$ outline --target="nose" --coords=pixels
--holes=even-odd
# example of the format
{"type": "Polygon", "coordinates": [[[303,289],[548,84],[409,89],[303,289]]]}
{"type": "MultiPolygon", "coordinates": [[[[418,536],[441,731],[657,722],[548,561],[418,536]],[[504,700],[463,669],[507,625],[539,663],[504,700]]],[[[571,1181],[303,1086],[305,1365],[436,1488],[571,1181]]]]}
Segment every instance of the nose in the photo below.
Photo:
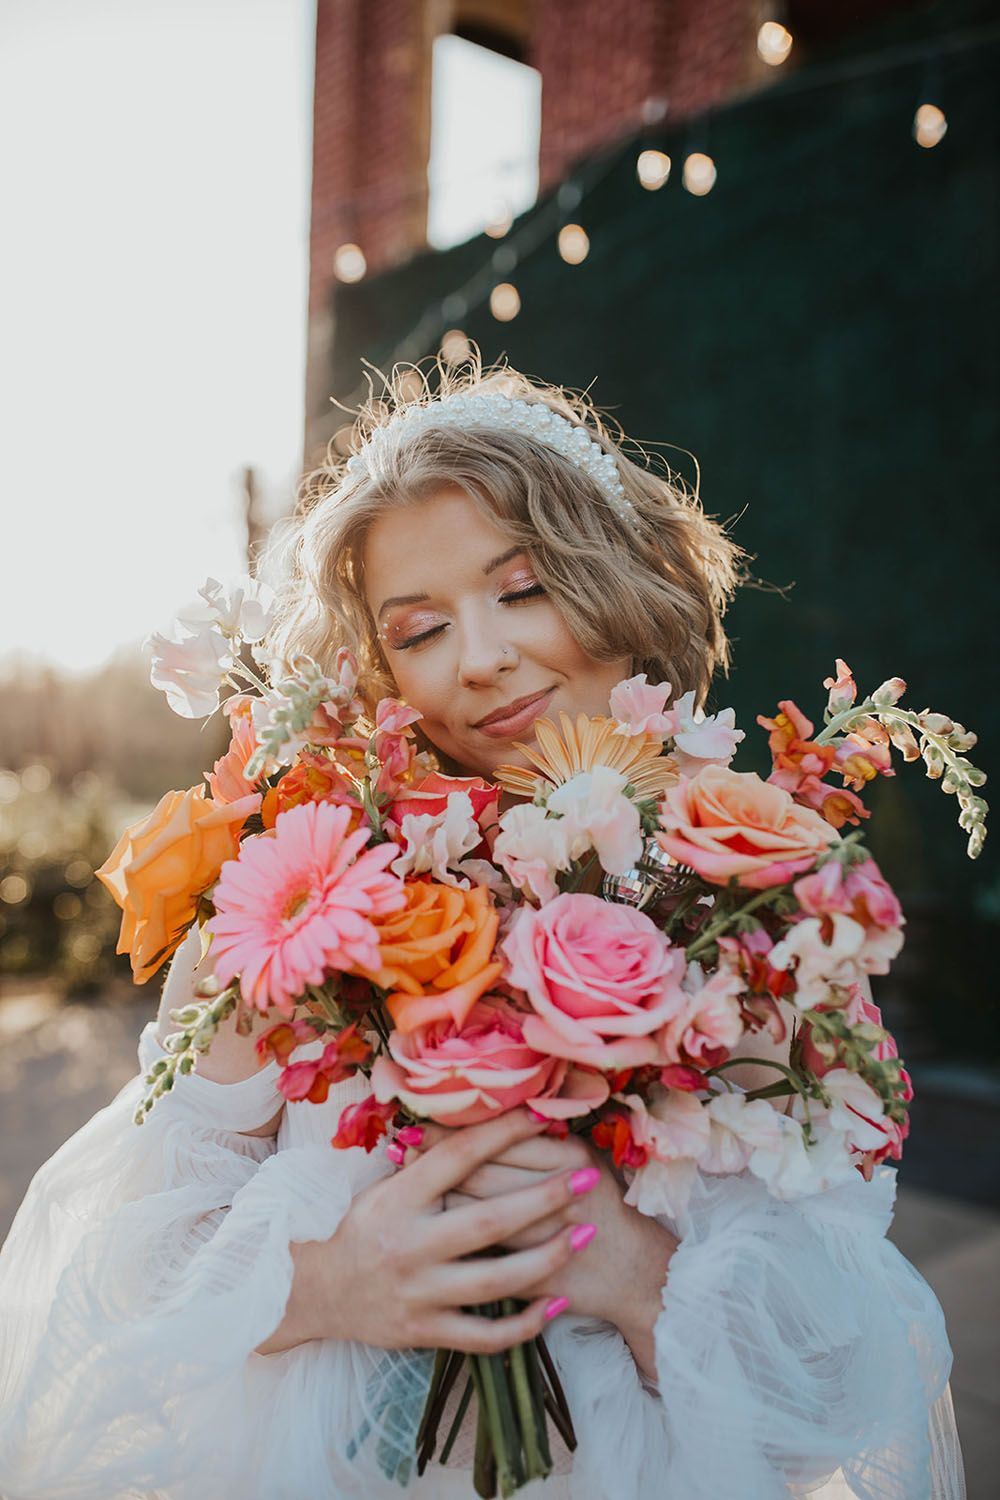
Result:
{"type": "Polygon", "coordinates": [[[518,658],[513,644],[504,638],[504,634],[482,622],[468,621],[463,623],[460,629],[458,668],[458,680],[462,687],[490,686],[516,666],[518,658]]]}

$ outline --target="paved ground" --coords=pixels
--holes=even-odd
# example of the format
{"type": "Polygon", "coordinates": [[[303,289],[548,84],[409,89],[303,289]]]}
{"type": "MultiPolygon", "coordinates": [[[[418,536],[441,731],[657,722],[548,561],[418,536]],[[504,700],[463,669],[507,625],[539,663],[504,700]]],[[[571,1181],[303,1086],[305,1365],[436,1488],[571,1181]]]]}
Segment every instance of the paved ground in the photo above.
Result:
{"type": "MultiPolygon", "coordinates": [[[[955,1355],[953,1390],[965,1455],[970,1500],[994,1500],[1000,1466],[1000,1185],[996,1167],[1000,1128],[1000,1093],[989,1075],[928,1069],[924,1080],[916,1078],[919,1100],[891,1237],[932,1285],[944,1308],[955,1355]]],[[[4,1236],[34,1169],[134,1074],[137,1033],[155,1010],[156,994],[118,1005],[74,1004],[58,1009],[50,998],[27,991],[0,1001],[0,1240],[4,1236]]]]}

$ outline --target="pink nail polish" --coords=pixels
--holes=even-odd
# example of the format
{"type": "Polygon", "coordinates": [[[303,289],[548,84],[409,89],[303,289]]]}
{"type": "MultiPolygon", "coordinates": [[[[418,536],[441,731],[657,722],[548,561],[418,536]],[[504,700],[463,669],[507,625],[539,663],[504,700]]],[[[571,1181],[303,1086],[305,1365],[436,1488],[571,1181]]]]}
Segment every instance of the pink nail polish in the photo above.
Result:
{"type": "Polygon", "coordinates": [[[600,1180],[601,1173],[597,1167],[589,1167],[574,1172],[570,1179],[571,1192],[575,1195],[581,1195],[594,1189],[600,1180]]]}
{"type": "Polygon", "coordinates": [[[544,1309],[544,1317],[549,1322],[567,1309],[569,1305],[569,1300],[565,1297],[558,1297],[551,1300],[544,1309]]]}
{"type": "Polygon", "coordinates": [[[597,1225],[587,1223],[577,1226],[573,1231],[570,1238],[571,1249],[575,1252],[582,1251],[593,1239],[597,1232],[597,1225]]]}
{"type": "Polygon", "coordinates": [[[419,1126],[407,1126],[398,1130],[396,1136],[397,1141],[408,1147],[417,1147],[421,1144],[424,1134],[423,1128],[419,1126]]]}
{"type": "Polygon", "coordinates": [[[394,1141],[385,1147],[385,1153],[388,1159],[398,1166],[402,1166],[405,1159],[405,1148],[394,1141]]]}
{"type": "Polygon", "coordinates": [[[550,1123],[548,1118],[537,1111],[529,1105],[528,1107],[529,1113],[534,1121],[547,1124],[550,1123]]]}

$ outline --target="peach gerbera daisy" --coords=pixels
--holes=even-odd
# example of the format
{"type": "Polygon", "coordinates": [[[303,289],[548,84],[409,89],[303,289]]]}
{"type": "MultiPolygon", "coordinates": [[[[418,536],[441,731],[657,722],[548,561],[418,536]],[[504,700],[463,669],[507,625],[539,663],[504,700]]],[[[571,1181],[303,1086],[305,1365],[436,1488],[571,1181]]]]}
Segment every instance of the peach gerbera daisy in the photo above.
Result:
{"type": "Polygon", "coordinates": [[[624,775],[639,800],[658,798],[679,779],[672,758],[662,755],[662,738],[647,732],[627,737],[619,732],[615,720],[608,717],[579,715],[574,724],[568,714],[560,712],[561,734],[550,719],[538,719],[534,726],[537,749],[518,742],[516,747],[529,759],[536,770],[505,764],[497,768],[496,779],[506,791],[518,796],[534,796],[540,779],[556,788],[579,773],[592,771],[598,766],[609,766],[624,775]]]}
{"type": "Polygon", "coordinates": [[[353,809],[326,803],[306,803],[277,816],[273,836],[245,841],[237,858],[224,864],[212,898],[217,912],[205,925],[212,935],[216,977],[226,986],[239,974],[242,998],[263,1013],[273,1006],[288,1016],[308,985],[321,983],[331,972],[379,967],[379,940],[371,916],[391,912],[404,903],[403,882],[384,868],[400,853],[392,842],[365,849],[370,830],[348,831],[353,809]]]}

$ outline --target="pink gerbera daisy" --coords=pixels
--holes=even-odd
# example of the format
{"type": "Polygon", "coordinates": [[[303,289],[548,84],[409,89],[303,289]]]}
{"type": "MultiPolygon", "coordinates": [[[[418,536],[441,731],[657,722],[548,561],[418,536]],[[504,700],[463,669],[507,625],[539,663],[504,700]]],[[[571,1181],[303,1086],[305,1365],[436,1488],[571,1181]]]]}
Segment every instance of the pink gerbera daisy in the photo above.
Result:
{"type": "Polygon", "coordinates": [[[384,868],[400,854],[392,842],[364,850],[371,832],[364,828],[348,834],[353,809],[328,803],[304,803],[277,816],[273,836],[245,841],[237,859],[225,862],[213,896],[216,913],[205,925],[212,934],[216,976],[224,986],[239,974],[242,997],[263,1013],[272,1006],[289,1015],[308,984],[320,984],[331,972],[380,967],[377,935],[369,915],[393,911],[403,904],[403,882],[384,868]]]}

